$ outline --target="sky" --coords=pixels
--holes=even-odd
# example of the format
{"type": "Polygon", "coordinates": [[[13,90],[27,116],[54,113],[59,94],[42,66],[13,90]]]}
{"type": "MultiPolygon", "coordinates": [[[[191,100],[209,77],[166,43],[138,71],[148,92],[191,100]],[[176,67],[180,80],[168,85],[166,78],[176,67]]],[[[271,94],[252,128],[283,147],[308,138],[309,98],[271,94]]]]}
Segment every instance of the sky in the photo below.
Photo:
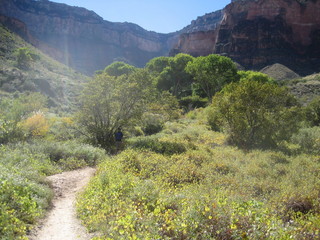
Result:
{"type": "Polygon", "coordinates": [[[71,6],[83,7],[89,10],[92,10],[105,20],[113,22],[129,22],[137,24],[147,30],[162,33],[174,32],[180,30],[190,24],[192,20],[196,20],[198,16],[202,16],[209,13],[222,9],[232,1],[230,0],[50,0],[54,2],[64,3],[71,6]]]}

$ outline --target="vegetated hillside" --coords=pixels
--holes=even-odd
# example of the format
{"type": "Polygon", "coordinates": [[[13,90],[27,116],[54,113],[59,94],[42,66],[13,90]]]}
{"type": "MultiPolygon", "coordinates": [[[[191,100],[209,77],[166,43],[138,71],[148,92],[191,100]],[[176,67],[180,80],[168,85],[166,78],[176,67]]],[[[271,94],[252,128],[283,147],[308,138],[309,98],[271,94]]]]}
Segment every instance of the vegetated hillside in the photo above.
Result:
{"type": "Polygon", "coordinates": [[[316,73],[311,75],[301,78],[294,79],[290,81],[286,81],[286,84],[290,90],[301,102],[305,104],[311,101],[316,97],[320,97],[320,73],[316,73]]]}
{"type": "Polygon", "coordinates": [[[81,84],[87,81],[87,77],[54,60],[47,56],[37,49],[33,47],[18,36],[10,31],[5,27],[0,25],[0,90],[4,92],[14,93],[15,91],[22,92],[28,91],[41,93],[49,98],[49,107],[56,107],[61,109],[67,111],[75,105],[76,101],[75,97],[79,92],[81,88],[81,84]]]}

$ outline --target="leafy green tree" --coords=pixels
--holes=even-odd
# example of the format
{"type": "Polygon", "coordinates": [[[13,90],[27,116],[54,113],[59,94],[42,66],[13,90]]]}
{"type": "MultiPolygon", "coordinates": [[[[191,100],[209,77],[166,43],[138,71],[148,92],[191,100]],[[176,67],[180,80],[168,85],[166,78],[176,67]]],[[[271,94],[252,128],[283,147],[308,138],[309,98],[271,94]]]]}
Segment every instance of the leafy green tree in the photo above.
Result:
{"type": "Polygon", "coordinates": [[[157,88],[162,91],[169,91],[175,96],[180,98],[184,95],[191,95],[191,85],[193,80],[191,75],[185,71],[185,69],[188,63],[193,61],[193,57],[187,54],[180,53],[173,57],[159,57],[151,60],[147,63],[146,67],[149,72],[153,74],[156,79],[157,84],[157,88]]]}
{"type": "MultiPolygon", "coordinates": [[[[104,72],[111,76],[120,76],[126,74],[130,74],[136,70],[137,68],[133,66],[123,62],[115,62],[111,64],[104,69],[104,72]]],[[[97,73],[99,73],[98,71],[97,73]]]]}
{"type": "Polygon", "coordinates": [[[80,98],[81,102],[80,110],[78,114],[77,119],[81,133],[85,135],[91,143],[107,149],[113,144],[114,138],[113,134],[118,127],[125,126],[129,124],[132,121],[141,117],[147,103],[151,97],[155,88],[152,83],[152,79],[148,73],[144,70],[137,70],[128,75],[125,74],[118,77],[111,76],[107,74],[96,75],[86,86],[80,98]]]}
{"type": "Polygon", "coordinates": [[[233,61],[229,58],[222,56],[211,54],[212,55],[198,57],[196,58],[186,66],[186,72],[192,75],[194,79],[194,81],[200,85],[208,98],[211,99],[214,94],[222,89],[224,85],[236,81],[238,81],[239,77],[237,73],[237,68],[233,61]]]}
{"type": "Polygon", "coordinates": [[[221,128],[227,132],[230,143],[246,149],[253,148],[267,148],[276,147],[281,141],[289,139],[293,133],[297,132],[301,115],[301,109],[298,105],[296,99],[290,94],[286,88],[269,83],[261,83],[257,81],[243,80],[241,82],[229,84],[220,92],[214,96],[209,115],[209,121],[213,129],[221,128]]]}
{"type": "Polygon", "coordinates": [[[238,75],[240,76],[240,82],[241,80],[245,80],[256,81],[262,83],[268,83],[266,82],[272,83],[276,83],[274,79],[270,77],[266,74],[258,72],[252,71],[238,71],[238,75]]]}
{"type": "Polygon", "coordinates": [[[161,73],[164,69],[170,65],[170,61],[171,57],[165,57],[161,56],[163,57],[157,57],[150,60],[146,65],[146,67],[147,71],[153,75],[157,75],[161,73]]]}

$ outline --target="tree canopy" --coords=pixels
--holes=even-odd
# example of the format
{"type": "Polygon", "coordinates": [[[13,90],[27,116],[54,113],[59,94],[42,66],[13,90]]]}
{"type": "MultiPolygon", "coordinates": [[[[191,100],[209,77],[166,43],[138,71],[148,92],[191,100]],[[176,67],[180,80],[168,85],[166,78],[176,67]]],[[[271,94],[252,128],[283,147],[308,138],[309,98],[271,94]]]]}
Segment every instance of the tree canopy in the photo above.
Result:
{"type": "Polygon", "coordinates": [[[120,61],[116,62],[115,62],[107,66],[104,70],[104,72],[111,76],[120,76],[124,74],[130,74],[136,70],[137,68],[133,66],[123,62],[118,62],[120,61]]]}
{"type": "Polygon", "coordinates": [[[181,53],[173,57],[161,57],[155,58],[149,61],[146,65],[146,69],[155,77],[157,84],[157,88],[162,91],[169,91],[175,96],[179,98],[186,95],[191,93],[191,85],[193,81],[192,76],[186,72],[186,67],[188,63],[193,61],[193,57],[187,54],[181,53]]]}
{"type": "Polygon", "coordinates": [[[194,59],[194,61],[188,63],[186,67],[186,72],[192,75],[194,79],[194,81],[198,83],[206,94],[209,99],[211,99],[215,93],[221,90],[223,86],[229,83],[240,80],[237,73],[237,69],[235,63],[229,58],[222,56],[211,54],[212,55],[198,57],[194,59]]]}
{"type": "Polygon", "coordinates": [[[154,90],[154,86],[150,75],[144,70],[137,70],[128,75],[124,74],[117,77],[111,76],[105,73],[97,75],[87,84],[80,98],[81,102],[81,107],[77,118],[80,128],[79,130],[86,136],[90,142],[107,149],[113,142],[113,134],[118,127],[124,126],[134,119],[139,117],[143,112],[145,106],[154,90]]]}

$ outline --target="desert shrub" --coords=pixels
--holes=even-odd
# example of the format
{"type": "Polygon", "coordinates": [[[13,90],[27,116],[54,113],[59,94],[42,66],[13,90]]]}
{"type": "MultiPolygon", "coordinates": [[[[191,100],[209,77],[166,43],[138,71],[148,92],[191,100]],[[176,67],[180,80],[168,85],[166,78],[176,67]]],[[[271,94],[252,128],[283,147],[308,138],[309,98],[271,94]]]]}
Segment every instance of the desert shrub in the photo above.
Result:
{"type": "Polygon", "coordinates": [[[179,101],[180,106],[186,111],[186,112],[197,108],[201,108],[205,107],[208,103],[208,99],[206,98],[201,98],[200,96],[194,95],[196,96],[190,96],[181,98],[179,101]]]}
{"type": "Polygon", "coordinates": [[[26,133],[28,136],[41,137],[45,136],[49,130],[49,125],[47,120],[42,112],[38,112],[33,115],[25,120],[21,123],[22,127],[26,132],[26,133]]]}
{"type": "Polygon", "coordinates": [[[168,155],[178,154],[186,151],[187,147],[182,143],[175,142],[173,141],[160,141],[159,139],[152,137],[141,137],[139,138],[131,139],[128,143],[128,145],[132,148],[141,149],[145,149],[153,151],[157,153],[168,155]]]}
{"type": "MultiPolygon", "coordinates": [[[[75,163],[75,168],[79,168],[77,166],[85,166],[83,165],[93,166],[99,162],[103,158],[105,154],[104,150],[85,144],[74,141],[57,142],[45,141],[33,141],[32,148],[34,152],[41,152],[47,155],[51,161],[57,163],[63,167],[67,162],[69,165],[71,160],[75,163]],[[70,161],[68,163],[68,158],[70,161]]],[[[70,165],[66,168],[70,170],[70,165]]]]}
{"type": "Polygon", "coordinates": [[[0,233],[1,239],[24,239],[27,232],[36,221],[44,212],[44,211],[48,207],[53,194],[43,179],[45,175],[57,172],[56,168],[50,164],[50,162],[46,156],[42,154],[34,154],[26,148],[22,146],[17,147],[11,146],[1,146],[0,150],[0,233]]]}
{"type": "Polygon", "coordinates": [[[161,115],[157,114],[147,113],[149,114],[144,114],[143,119],[143,132],[147,135],[151,135],[155,134],[159,132],[163,129],[164,121],[163,117],[161,115]]]}
{"type": "Polygon", "coordinates": [[[56,141],[62,141],[71,140],[76,138],[78,139],[79,138],[79,134],[77,134],[75,128],[75,124],[72,118],[68,117],[58,117],[54,116],[49,118],[50,127],[49,132],[49,138],[51,138],[55,140],[56,141]]]}
{"type": "Polygon", "coordinates": [[[300,129],[298,133],[294,134],[292,138],[292,142],[299,145],[299,149],[301,152],[308,153],[319,154],[320,152],[320,127],[315,127],[311,128],[306,128],[300,129]]]}
{"type": "Polygon", "coordinates": [[[272,148],[278,146],[282,141],[287,140],[298,130],[298,124],[301,119],[301,112],[297,102],[287,89],[279,87],[277,85],[269,83],[261,83],[257,81],[242,80],[240,83],[233,83],[225,87],[221,92],[214,96],[210,114],[209,119],[212,129],[223,129],[228,134],[228,138],[230,143],[242,148],[272,148]]]}
{"type": "Polygon", "coordinates": [[[312,126],[320,126],[320,96],[314,98],[307,106],[305,110],[306,112],[306,119],[310,124],[312,126]]]}
{"type": "MultiPolygon", "coordinates": [[[[24,139],[24,133],[21,125],[21,121],[25,118],[27,118],[31,113],[43,110],[46,104],[46,98],[39,93],[27,93],[18,95],[16,98],[6,98],[4,97],[0,99],[0,144],[4,144],[9,143],[16,142],[24,139]]],[[[29,122],[34,122],[33,126],[37,125],[33,120],[29,122]]]]}

